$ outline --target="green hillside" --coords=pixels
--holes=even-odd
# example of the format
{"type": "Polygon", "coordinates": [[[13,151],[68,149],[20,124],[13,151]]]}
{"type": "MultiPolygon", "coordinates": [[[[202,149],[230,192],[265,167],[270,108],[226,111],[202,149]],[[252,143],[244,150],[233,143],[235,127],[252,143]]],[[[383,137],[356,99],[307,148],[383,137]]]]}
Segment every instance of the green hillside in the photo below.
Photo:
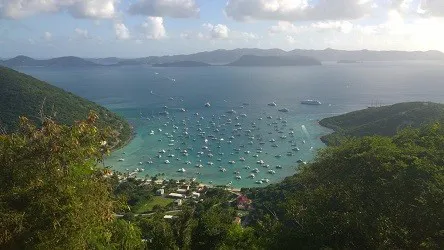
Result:
{"type": "Polygon", "coordinates": [[[131,132],[129,124],[122,118],[106,109],[92,102],[82,98],[27,75],[5,67],[0,67],[0,127],[7,132],[12,132],[18,128],[19,116],[25,116],[38,123],[42,106],[44,115],[53,116],[55,120],[63,124],[72,124],[76,121],[81,120],[88,116],[88,113],[93,110],[99,115],[100,120],[99,125],[103,127],[107,126],[111,127],[117,136],[117,140],[113,142],[114,146],[119,146],[126,142],[131,136],[131,132]]]}
{"type": "Polygon", "coordinates": [[[432,122],[444,120],[444,104],[440,104],[429,102],[407,102],[388,106],[374,107],[324,119],[320,121],[320,125],[334,130],[335,132],[321,138],[324,142],[330,145],[338,144],[341,139],[345,137],[356,137],[374,135],[393,136],[399,130],[406,127],[418,127],[432,122]]]}

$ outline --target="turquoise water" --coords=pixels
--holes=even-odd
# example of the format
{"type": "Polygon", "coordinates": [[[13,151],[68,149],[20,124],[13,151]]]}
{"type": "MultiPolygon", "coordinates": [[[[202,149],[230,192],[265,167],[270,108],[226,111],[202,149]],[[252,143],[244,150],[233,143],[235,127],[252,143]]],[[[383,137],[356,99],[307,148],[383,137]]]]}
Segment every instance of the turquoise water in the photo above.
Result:
{"type": "Polygon", "coordinates": [[[259,186],[256,181],[267,177],[273,183],[295,173],[298,160],[311,161],[318,149],[324,147],[319,137],[330,132],[316,123],[322,118],[364,108],[373,103],[390,104],[403,101],[428,101],[443,102],[444,98],[444,64],[433,62],[391,62],[387,63],[367,63],[352,65],[325,64],[318,67],[243,68],[224,67],[204,68],[155,68],[138,66],[126,67],[107,67],[74,69],[19,68],[19,70],[50,82],[55,85],[101,104],[123,115],[135,127],[135,137],[129,144],[106,159],[106,164],[120,171],[145,169],[137,175],[142,176],[164,173],[165,178],[194,178],[205,183],[222,184],[231,183],[236,187],[259,186]],[[320,100],[324,104],[320,106],[300,105],[299,101],[310,98],[320,100]],[[254,168],[259,168],[255,179],[248,178],[254,168]],[[271,102],[276,102],[276,107],[267,106],[271,102]],[[282,108],[287,108],[289,112],[278,112],[282,108]],[[166,110],[170,115],[158,114],[166,110]],[[176,172],[183,167],[187,172],[176,172]],[[204,106],[208,101],[212,107],[204,106]],[[257,164],[261,159],[265,164],[257,164]],[[272,169],[276,174],[267,172],[272,169]],[[297,146],[300,151],[293,151],[297,146]],[[238,181],[235,176],[242,176],[238,181]],[[226,113],[233,110],[237,113],[226,113]]]}

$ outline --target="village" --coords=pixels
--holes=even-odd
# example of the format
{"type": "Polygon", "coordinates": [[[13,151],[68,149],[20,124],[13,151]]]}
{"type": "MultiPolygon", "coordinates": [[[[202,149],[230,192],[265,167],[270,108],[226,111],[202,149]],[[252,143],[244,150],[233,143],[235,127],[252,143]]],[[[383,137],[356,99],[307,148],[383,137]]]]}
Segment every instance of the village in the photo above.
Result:
{"type": "Polygon", "coordinates": [[[242,194],[240,189],[224,186],[216,186],[200,183],[193,179],[188,180],[184,179],[180,180],[174,180],[160,179],[161,176],[156,176],[149,178],[137,178],[133,175],[106,170],[105,175],[106,177],[114,180],[115,190],[119,191],[122,186],[130,186],[129,191],[124,194],[129,199],[126,212],[115,215],[122,218],[126,214],[130,214],[133,216],[152,216],[159,213],[163,213],[163,218],[167,220],[174,220],[181,211],[184,206],[192,206],[199,203],[204,203],[206,199],[213,199],[217,198],[221,201],[214,205],[227,205],[233,208],[237,211],[237,215],[233,218],[233,222],[242,225],[242,218],[248,215],[248,213],[252,208],[252,201],[246,195],[242,194]],[[211,194],[211,190],[221,192],[225,195],[217,195],[211,194]],[[133,196],[139,197],[136,201],[131,202],[133,196]]]}

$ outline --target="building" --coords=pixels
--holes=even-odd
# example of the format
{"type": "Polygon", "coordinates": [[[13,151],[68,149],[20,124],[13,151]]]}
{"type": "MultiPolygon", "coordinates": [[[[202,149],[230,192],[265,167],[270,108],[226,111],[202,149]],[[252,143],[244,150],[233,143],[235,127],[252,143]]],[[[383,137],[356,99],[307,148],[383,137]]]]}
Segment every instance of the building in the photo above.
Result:
{"type": "Polygon", "coordinates": [[[162,185],[164,181],[165,180],[156,180],[153,182],[157,185],[162,185]]]}
{"type": "Polygon", "coordinates": [[[192,192],[191,196],[194,198],[200,198],[200,193],[194,192],[192,192]]]}
{"type": "Polygon", "coordinates": [[[162,218],[167,219],[173,219],[176,217],[172,215],[164,215],[164,217],[162,218]]]}
{"type": "Polygon", "coordinates": [[[244,195],[239,195],[236,200],[237,206],[238,209],[242,210],[246,210],[250,209],[252,201],[246,196],[244,195]]]}
{"type": "Polygon", "coordinates": [[[181,199],[176,199],[174,202],[176,205],[181,206],[183,202],[183,200],[181,199]]]}
{"type": "Polygon", "coordinates": [[[175,193],[172,193],[168,194],[168,197],[175,198],[185,198],[185,195],[183,194],[175,193]]]}
{"type": "Polygon", "coordinates": [[[185,194],[187,191],[187,189],[185,189],[179,188],[181,189],[177,189],[176,192],[178,193],[185,194]]]}
{"type": "Polygon", "coordinates": [[[165,192],[166,191],[162,188],[163,189],[159,189],[156,191],[156,195],[161,196],[163,196],[165,192]]]}

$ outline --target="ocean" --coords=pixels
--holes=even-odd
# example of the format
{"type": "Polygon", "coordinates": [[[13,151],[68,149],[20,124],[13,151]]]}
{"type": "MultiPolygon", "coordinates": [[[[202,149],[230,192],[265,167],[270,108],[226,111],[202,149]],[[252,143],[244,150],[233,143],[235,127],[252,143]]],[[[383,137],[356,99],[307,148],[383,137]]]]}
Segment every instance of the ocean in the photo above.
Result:
{"type": "Polygon", "coordinates": [[[144,169],[136,174],[140,177],[159,175],[165,179],[196,179],[201,182],[238,187],[262,186],[279,181],[297,171],[298,161],[310,162],[325,145],[318,139],[331,131],[318,125],[320,119],[376,105],[385,105],[408,101],[423,101],[444,102],[444,62],[417,61],[413,62],[370,62],[354,64],[339,64],[326,62],[323,66],[266,68],[260,67],[153,68],[148,66],[110,66],[87,68],[39,68],[25,67],[18,70],[100,104],[124,116],[134,127],[135,137],[127,146],[112,153],[105,161],[106,165],[122,172],[144,169]],[[320,106],[301,105],[300,100],[315,99],[323,102],[320,106]],[[273,101],[277,106],[268,106],[273,101]],[[288,112],[278,111],[285,108],[288,112]],[[253,173],[255,178],[248,177],[253,173]]]}

